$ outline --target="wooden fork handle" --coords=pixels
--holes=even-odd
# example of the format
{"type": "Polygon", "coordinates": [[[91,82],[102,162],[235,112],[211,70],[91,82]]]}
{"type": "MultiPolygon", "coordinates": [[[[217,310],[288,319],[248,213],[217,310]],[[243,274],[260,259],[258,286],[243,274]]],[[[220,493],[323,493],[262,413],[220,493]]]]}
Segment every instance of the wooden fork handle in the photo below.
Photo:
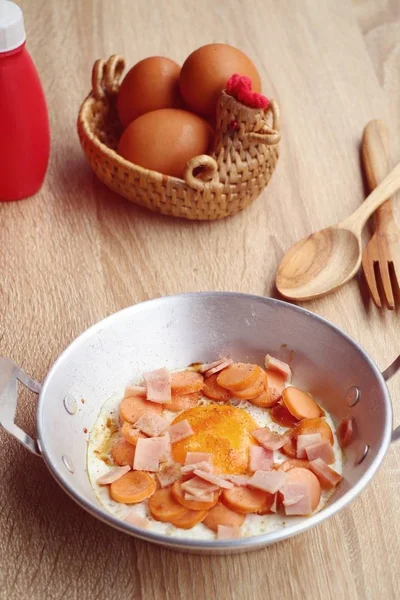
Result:
{"type": "MultiPolygon", "coordinates": [[[[384,122],[380,120],[372,120],[367,125],[364,130],[361,149],[362,153],[362,160],[367,181],[370,193],[385,178],[389,170],[389,137],[388,130],[384,122]]],[[[393,219],[393,214],[391,201],[389,198],[383,205],[376,210],[376,231],[385,228],[393,219]]]]}

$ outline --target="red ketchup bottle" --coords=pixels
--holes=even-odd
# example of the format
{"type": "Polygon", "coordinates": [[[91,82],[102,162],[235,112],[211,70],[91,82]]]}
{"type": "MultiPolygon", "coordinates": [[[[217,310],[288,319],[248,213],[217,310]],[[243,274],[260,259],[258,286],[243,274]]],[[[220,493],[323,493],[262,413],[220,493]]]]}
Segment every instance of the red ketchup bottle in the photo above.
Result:
{"type": "Polygon", "coordinates": [[[17,5],[7,0],[0,0],[0,201],[19,200],[33,195],[39,190],[45,177],[49,156],[50,142],[48,112],[44,95],[38,73],[28,52],[25,47],[25,34],[22,11],[17,5]]]}

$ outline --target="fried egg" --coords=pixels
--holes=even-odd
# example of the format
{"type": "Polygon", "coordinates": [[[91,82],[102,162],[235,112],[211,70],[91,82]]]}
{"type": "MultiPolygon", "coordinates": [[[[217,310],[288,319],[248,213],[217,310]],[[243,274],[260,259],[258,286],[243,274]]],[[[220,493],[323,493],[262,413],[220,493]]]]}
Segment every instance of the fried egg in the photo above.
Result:
{"type": "MultiPolygon", "coordinates": [[[[234,399],[221,405],[203,396],[196,407],[177,413],[164,409],[161,415],[171,423],[188,419],[195,434],[173,445],[172,454],[174,460],[183,463],[187,451],[211,452],[213,456],[213,463],[217,472],[226,473],[246,473],[248,468],[248,446],[255,443],[250,434],[252,430],[266,426],[279,433],[284,433],[287,429],[273,421],[268,410],[253,405],[249,402],[234,399]]],[[[147,530],[170,537],[209,540],[215,539],[215,533],[201,523],[188,530],[180,529],[170,523],[157,521],[151,517],[147,508],[147,501],[134,505],[124,505],[111,499],[108,486],[102,486],[97,483],[97,479],[108,471],[111,462],[110,450],[114,442],[119,436],[119,407],[124,395],[124,388],[105,402],[90,433],[87,454],[87,470],[91,485],[99,502],[108,512],[123,520],[129,514],[135,514],[139,517],[146,518],[148,522],[147,530]]],[[[249,537],[268,533],[303,521],[304,517],[289,517],[278,513],[264,515],[248,514],[241,528],[241,537],[249,537]]],[[[325,411],[325,417],[333,432],[335,461],[331,466],[338,474],[343,472],[343,458],[331,416],[325,411]]],[[[315,512],[321,510],[334,492],[322,490],[320,502],[315,512]]],[[[281,463],[288,459],[282,452],[274,451],[274,463],[281,463]]]]}
{"type": "Polygon", "coordinates": [[[186,452],[206,452],[212,454],[214,468],[217,473],[234,474],[243,474],[248,472],[248,464],[249,446],[255,443],[251,433],[259,426],[246,410],[225,404],[209,404],[204,406],[200,406],[183,411],[173,422],[177,423],[183,420],[188,420],[195,434],[174,444],[172,450],[172,459],[184,465],[186,452]]]}

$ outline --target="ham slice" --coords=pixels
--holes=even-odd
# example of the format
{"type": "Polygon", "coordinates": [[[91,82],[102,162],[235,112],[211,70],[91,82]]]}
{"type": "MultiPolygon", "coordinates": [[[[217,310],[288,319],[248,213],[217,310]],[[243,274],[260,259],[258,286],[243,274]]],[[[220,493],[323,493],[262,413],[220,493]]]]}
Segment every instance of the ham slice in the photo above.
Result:
{"type": "Polygon", "coordinates": [[[186,453],[185,460],[185,465],[188,465],[200,462],[208,462],[212,465],[212,455],[211,453],[201,452],[190,452],[190,451],[186,453]]]}
{"type": "Polygon", "coordinates": [[[274,450],[278,450],[284,446],[289,440],[289,435],[283,435],[271,430],[267,426],[253,431],[252,436],[266,449],[274,451],[274,450]]]}
{"type": "Polygon", "coordinates": [[[292,378],[292,372],[290,366],[286,363],[267,354],[265,358],[265,366],[267,370],[270,369],[278,372],[283,376],[285,381],[290,383],[292,378]]]}
{"type": "Polygon", "coordinates": [[[180,487],[185,492],[187,492],[197,497],[212,492],[219,490],[219,486],[204,480],[198,477],[194,477],[189,480],[182,483],[180,487]]]}
{"type": "Polygon", "coordinates": [[[270,508],[270,511],[274,513],[277,513],[278,507],[277,505],[278,501],[278,493],[275,493],[273,502],[270,508]]]}
{"type": "Polygon", "coordinates": [[[168,428],[169,424],[167,420],[156,413],[150,411],[143,414],[135,423],[135,428],[138,429],[147,435],[153,437],[157,437],[164,431],[168,428]]]}
{"type": "Polygon", "coordinates": [[[251,471],[268,471],[272,470],[274,461],[273,456],[273,450],[268,450],[259,446],[253,445],[250,446],[249,455],[250,459],[249,464],[251,471]]]}
{"type": "Polygon", "coordinates": [[[110,469],[103,475],[96,480],[99,485],[107,485],[112,483],[118,480],[124,475],[132,469],[128,464],[124,466],[115,466],[110,469]]]}
{"type": "Polygon", "coordinates": [[[170,442],[168,434],[163,436],[151,438],[139,438],[137,442],[133,466],[134,470],[139,470],[155,472],[159,470],[160,462],[168,459],[170,451],[170,442]]]}
{"type": "Polygon", "coordinates": [[[171,443],[175,443],[187,438],[194,434],[194,432],[189,422],[186,419],[181,421],[170,426],[168,430],[171,439],[171,443]]]}
{"type": "Polygon", "coordinates": [[[148,519],[139,515],[134,511],[131,511],[125,516],[124,521],[125,521],[135,526],[143,529],[147,529],[150,523],[148,519]]]}
{"type": "Polygon", "coordinates": [[[218,525],[217,534],[217,539],[237,539],[241,537],[241,528],[236,526],[232,526],[218,525]]]}
{"type": "Polygon", "coordinates": [[[201,372],[199,373],[205,373],[210,370],[218,366],[222,363],[229,359],[223,358],[221,358],[217,360],[210,363],[203,363],[200,367],[199,371],[201,372]]]}
{"type": "Polygon", "coordinates": [[[317,458],[309,463],[309,467],[312,471],[318,478],[322,486],[326,489],[333,489],[344,477],[338,473],[326,464],[321,458],[317,458]]]}
{"type": "Polygon", "coordinates": [[[288,482],[282,487],[283,499],[283,503],[286,515],[306,516],[311,514],[312,510],[310,488],[308,484],[299,482],[288,482]]]}
{"type": "Polygon", "coordinates": [[[297,438],[297,458],[306,458],[306,447],[323,441],[320,433],[315,433],[313,434],[309,434],[299,435],[297,438]]]}
{"type": "Polygon", "coordinates": [[[143,374],[146,385],[147,395],[147,400],[150,401],[160,403],[171,403],[171,375],[167,368],[162,368],[156,370],[147,372],[143,374]]]}
{"type": "Polygon", "coordinates": [[[250,476],[246,475],[226,475],[228,476],[224,476],[224,478],[232,483],[236,486],[246,486],[250,479],[250,476]]]}
{"type": "Polygon", "coordinates": [[[233,484],[231,482],[227,481],[223,478],[216,475],[214,475],[198,469],[196,469],[193,473],[202,479],[216,485],[221,488],[225,489],[229,489],[233,488],[233,484]]]}
{"type": "Polygon", "coordinates": [[[199,495],[194,495],[188,492],[185,492],[184,499],[186,500],[200,502],[207,502],[205,503],[213,502],[214,498],[214,492],[209,492],[199,495]]]}
{"type": "Polygon", "coordinates": [[[201,461],[203,462],[201,462],[190,464],[183,466],[181,470],[183,474],[188,473],[190,473],[197,469],[210,473],[212,473],[213,469],[212,465],[208,462],[201,461]]]}
{"type": "Polygon", "coordinates": [[[211,368],[205,372],[205,378],[207,378],[214,374],[215,374],[221,371],[229,366],[233,363],[233,360],[229,359],[228,359],[212,368],[211,368]]]}
{"type": "Polygon", "coordinates": [[[274,494],[280,490],[284,485],[287,478],[287,473],[280,471],[274,470],[272,471],[256,471],[253,476],[249,479],[248,485],[254,488],[262,490],[267,492],[271,494],[274,494]]]}
{"type": "Polygon", "coordinates": [[[302,495],[299,496],[295,496],[288,499],[283,502],[283,503],[285,507],[291,507],[297,504],[299,504],[297,503],[305,497],[302,495]]]}
{"type": "Polygon", "coordinates": [[[139,386],[134,385],[130,386],[127,386],[125,390],[124,398],[132,397],[133,396],[137,396],[145,398],[146,396],[147,391],[145,386],[139,386]]]}
{"type": "Polygon", "coordinates": [[[122,423],[120,423],[120,432],[122,436],[123,437],[130,443],[134,443],[129,441],[130,439],[135,438],[144,438],[146,437],[140,430],[135,427],[137,426],[126,422],[122,420],[122,423]],[[125,437],[124,433],[128,434],[129,432],[129,437],[125,437]]]}
{"type": "Polygon", "coordinates": [[[350,443],[352,439],[353,435],[353,418],[347,418],[342,421],[337,429],[337,433],[339,441],[341,448],[347,447],[350,443]]]}
{"type": "Polygon", "coordinates": [[[161,470],[156,473],[156,477],[158,480],[162,488],[167,487],[171,485],[181,477],[181,465],[177,463],[171,463],[173,464],[168,464],[162,467],[161,470]]]}
{"type": "Polygon", "coordinates": [[[170,459],[171,451],[171,441],[170,436],[168,432],[166,432],[162,434],[162,435],[154,439],[162,440],[161,445],[162,450],[162,454],[161,461],[167,461],[167,463],[170,459]]]}
{"type": "Polygon", "coordinates": [[[305,449],[309,462],[319,458],[323,460],[327,464],[331,464],[335,462],[335,455],[332,446],[329,441],[325,440],[306,447],[305,449]]]}

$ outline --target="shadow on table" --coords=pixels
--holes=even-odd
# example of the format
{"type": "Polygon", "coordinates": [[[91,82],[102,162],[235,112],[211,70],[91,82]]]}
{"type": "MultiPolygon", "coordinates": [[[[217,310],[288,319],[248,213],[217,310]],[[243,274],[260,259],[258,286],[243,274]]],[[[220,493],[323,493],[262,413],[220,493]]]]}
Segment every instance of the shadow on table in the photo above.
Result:
{"type": "MultiPolygon", "coordinates": [[[[188,229],[209,227],[210,221],[194,221],[159,214],[129,201],[106,187],[91,170],[85,159],[78,149],[68,161],[67,168],[63,167],[57,170],[57,176],[61,182],[63,191],[66,195],[62,203],[63,211],[84,211],[87,216],[96,213],[101,220],[110,220],[115,223],[121,223],[128,222],[134,225],[139,222],[142,226],[150,225],[154,227],[163,226],[176,227],[188,229]]],[[[214,225],[219,223],[213,222],[214,225]]]]}

